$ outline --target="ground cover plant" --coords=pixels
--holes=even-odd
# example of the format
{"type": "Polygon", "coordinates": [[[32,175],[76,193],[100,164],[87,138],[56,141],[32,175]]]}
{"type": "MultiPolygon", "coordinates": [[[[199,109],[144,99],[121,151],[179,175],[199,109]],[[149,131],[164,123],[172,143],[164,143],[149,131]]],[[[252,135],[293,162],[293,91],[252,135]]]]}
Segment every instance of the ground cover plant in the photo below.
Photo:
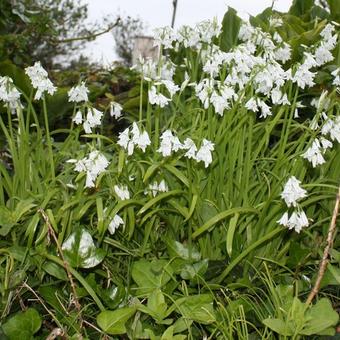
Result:
{"type": "Polygon", "coordinates": [[[330,0],[327,10],[309,1],[295,1],[288,14],[268,10],[247,22],[241,20],[233,9],[228,10],[221,25],[215,20],[201,22],[193,28],[185,26],[176,31],[168,27],[155,30],[155,41],[160,51],[158,60],[142,60],[134,67],[140,76],[138,110],[130,110],[111,95],[108,102],[92,104],[86,81],[82,79],[68,90],[68,104],[73,106],[69,128],[50,131],[48,101],[59,92],[39,62],[25,69],[27,79],[31,84],[28,92],[6,76],[0,77],[0,96],[4,109],[0,117],[0,125],[6,145],[0,164],[0,250],[1,336],[5,339],[220,339],[290,339],[335,338],[338,321],[340,270],[339,242],[335,237],[339,201],[340,167],[339,147],[340,139],[339,93],[340,83],[340,49],[338,40],[340,7],[330,0]],[[123,123],[118,135],[106,133],[104,116],[123,123]]]}

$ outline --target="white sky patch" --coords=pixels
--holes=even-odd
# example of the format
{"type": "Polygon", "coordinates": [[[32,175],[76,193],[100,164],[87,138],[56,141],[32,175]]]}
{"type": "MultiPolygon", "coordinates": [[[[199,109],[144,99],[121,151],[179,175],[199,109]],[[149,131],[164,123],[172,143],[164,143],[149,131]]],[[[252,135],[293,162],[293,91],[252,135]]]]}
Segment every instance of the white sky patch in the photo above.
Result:
{"type": "MultiPolygon", "coordinates": [[[[88,5],[89,20],[100,22],[102,17],[109,15],[114,17],[118,15],[125,16],[129,15],[134,18],[139,17],[147,26],[146,34],[150,34],[154,28],[166,26],[171,24],[172,13],[173,9],[171,0],[84,0],[88,5]]],[[[254,15],[261,13],[266,8],[271,6],[273,0],[178,0],[175,24],[175,29],[184,24],[192,26],[197,22],[216,17],[220,23],[229,6],[237,10],[239,15],[243,18],[247,18],[249,14],[254,15]]],[[[114,50],[114,39],[111,32],[98,37],[95,41],[89,43],[83,53],[93,61],[99,62],[105,65],[111,64],[117,57],[114,50]]],[[[292,3],[292,0],[276,0],[274,4],[274,9],[279,11],[286,12],[292,3]]]]}

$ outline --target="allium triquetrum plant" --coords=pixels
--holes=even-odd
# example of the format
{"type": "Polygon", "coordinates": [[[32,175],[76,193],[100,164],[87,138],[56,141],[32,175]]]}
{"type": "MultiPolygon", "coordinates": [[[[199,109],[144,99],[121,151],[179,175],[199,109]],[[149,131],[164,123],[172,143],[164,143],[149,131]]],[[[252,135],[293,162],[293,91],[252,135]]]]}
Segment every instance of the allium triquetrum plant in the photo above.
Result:
{"type": "Polygon", "coordinates": [[[133,119],[120,103],[112,101],[106,109],[94,107],[88,98],[88,89],[84,80],[69,90],[69,101],[75,104],[68,136],[63,142],[53,141],[58,131],[49,132],[46,91],[52,96],[56,89],[39,63],[26,69],[34,89],[30,98],[23,96],[9,77],[0,77],[0,98],[7,109],[7,117],[0,117],[1,127],[7,142],[8,161],[0,163],[0,192],[1,278],[2,332],[12,339],[29,323],[28,336],[43,337],[58,331],[58,335],[93,337],[109,335],[134,339],[235,339],[289,337],[294,339],[316,335],[334,334],[338,316],[330,303],[336,301],[337,288],[328,289],[327,284],[339,285],[339,254],[335,247],[325,280],[323,296],[314,304],[303,303],[315,279],[339,184],[340,162],[339,152],[340,134],[339,98],[340,72],[334,50],[338,48],[338,24],[325,21],[315,22],[316,41],[308,46],[301,45],[293,59],[291,45],[278,33],[284,24],[281,14],[272,11],[267,30],[242,22],[230,8],[222,26],[215,20],[201,22],[194,27],[184,26],[176,31],[168,27],[155,30],[155,43],[159,49],[159,60],[141,60],[135,67],[140,75],[140,105],[137,119],[133,119]],[[117,120],[125,119],[128,125],[116,136],[104,136],[100,132],[104,115],[110,115],[117,120]],[[45,121],[44,130],[40,125],[32,103],[41,100],[45,121]],[[233,37],[227,32],[232,19],[236,23],[233,37]],[[320,85],[320,73],[328,79],[320,85]]]}

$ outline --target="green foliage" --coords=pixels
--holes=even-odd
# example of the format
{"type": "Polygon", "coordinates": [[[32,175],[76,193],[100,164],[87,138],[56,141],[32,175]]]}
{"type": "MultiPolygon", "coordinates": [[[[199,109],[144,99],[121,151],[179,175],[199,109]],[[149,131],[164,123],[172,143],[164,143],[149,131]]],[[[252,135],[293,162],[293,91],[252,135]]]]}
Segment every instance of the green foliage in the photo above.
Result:
{"type": "Polygon", "coordinates": [[[36,309],[30,308],[25,311],[17,314],[11,317],[7,322],[2,325],[2,328],[6,336],[11,340],[17,339],[28,340],[33,339],[33,335],[38,332],[41,327],[42,321],[40,316],[36,309]]]}
{"type": "MultiPolygon", "coordinates": [[[[237,91],[229,107],[219,116],[211,103],[205,107],[190,83],[208,78],[205,44],[213,51],[219,41],[222,50],[232,53],[240,42],[238,36],[242,22],[230,8],[223,19],[221,35],[210,43],[202,42],[203,51],[183,47],[172,51],[155,66],[155,78],[151,84],[145,77],[137,81],[135,72],[123,68],[102,72],[88,70],[82,75],[72,71],[53,74],[60,88],[54,96],[44,96],[41,101],[32,100],[34,92],[23,70],[7,61],[0,64],[0,74],[11,76],[22,94],[22,107],[17,108],[14,115],[5,105],[1,108],[0,121],[2,148],[0,158],[0,302],[2,333],[11,338],[46,338],[52,329],[60,329],[65,337],[146,339],[272,339],[280,337],[309,339],[314,336],[332,335],[339,320],[334,307],[339,301],[339,240],[335,238],[328,267],[322,281],[320,298],[309,306],[303,302],[314,282],[332,214],[340,172],[339,145],[333,137],[333,148],[324,153],[327,162],[314,168],[301,156],[319,134],[326,117],[339,118],[339,97],[330,74],[338,66],[339,46],[333,51],[335,59],[317,69],[316,86],[301,88],[289,79],[281,86],[290,103],[275,105],[269,94],[260,95],[251,81],[237,91]],[[297,233],[277,224],[283,213],[296,208],[286,206],[280,195],[285,182],[292,175],[298,176],[309,195],[299,203],[298,208],[307,212],[309,226],[297,233]],[[167,156],[160,155],[160,134],[168,129],[182,141],[190,137],[199,149],[205,138],[213,142],[212,162],[208,165],[183,155],[189,150],[178,150],[167,156]],[[182,85],[165,107],[151,105],[149,91],[152,85],[162,94],[169,96],[168,89],[157,77],[169,60],[177,65],[174,77],[176,85],[182,85]],[[132,155],[117,143],[117,134],[136,121],[137,128],[148,132],[151,142],[144,152],[135,144],[132,155]],[[81,169],[91,163],[87,156],[97,149],[110,163],[94,180],[94,186],[87,185],[88,174],[81,169]],[[80,110],[83,119],[94,106],[104,114],[101,126],[85,133],[81,124],[70,123],[74,114],[80,110]],[[89,102],[72,105],[67,100],[67,91],[79,81],[79,75],[89,88],[89,102]],[[250,98],[261,98],[272,107],[272,114],[264,119],[245,107],[250,98]],[[112,100],[123,105],[123,118],[117,120],[109,115],[112,100]],[[117,185],[125,185],[130,195],[124,199],[117,194],[117,185]],[[169,190],[154,189],[163,179],[169,190]],[[322,93],[318,108],[311,105],[311,99],[318,99],[322,93]],[[314,119],[321,125],[315,130],[310,126],[314,119]],[[185,71],[190,78],[185,81],[185,71]]],[[[312,3],[295,1],[289,13],[277,13],[270,8],[250,20],[253,25],[262,29],[264,36],[272,37],[275,31],[292,47],[293,58],[282,67],[295,70],[306,52],[302,44],[319,43],[321,32],[338,11],[330,1],[330,12],[312,3]],[[274,31],[270,17],[283,20],[274,31]]],[[[223,85],[232,70],[222,65],[216,76],[216,84],[223,85]]],[[[263,56],[267,51],[261,46],[258,53],[263,56]]]]}

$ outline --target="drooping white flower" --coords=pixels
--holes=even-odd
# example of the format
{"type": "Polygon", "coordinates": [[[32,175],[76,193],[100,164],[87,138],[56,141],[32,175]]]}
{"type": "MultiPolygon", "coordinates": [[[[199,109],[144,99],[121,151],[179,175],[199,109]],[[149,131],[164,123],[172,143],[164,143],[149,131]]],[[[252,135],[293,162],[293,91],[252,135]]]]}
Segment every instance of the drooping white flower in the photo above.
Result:
{"type": "Polygon", "coordinates": [[[185,152],[185,157],[189,158],[190,160],[191,158],[195,159],[196,155],[197,148],[195,144],[192,139],[188,138],[186,138],[184,142],[183,149],[187,150],[186,154],[185,152]]]}
{"type": "Polygon", "coordinates": [[[316,49],[315,54],[315,58],[318,65],[319,66],[323,65],[333,60],[334,58],[331,52],[326,48],[324,44],[322,44],[316,49]]]}
{"type": "Polygon", "coordinates": [[[68,91],[69,101],[70,102],[74,102],[78,103],[83,101],[86,102],[88,101],[88,96],[87,94],[89,91],[85,84],[85,82],[82,82],[78,85],[73,87],[68,91]]]}
{"type": "Polygon", "coordinates": [[[148,189],[143,193],[148,194],[146,193],[151,192],[152,196],[154,197],[160,192],[167,192],[168,190],[168,186],[165,181],[166,180],[161,180],[161,182],[159,183],[156,181],[149,185],[148,189]]]}
{"type": "Polygon", "coordinates": [[[289,218],[288,212],[285,212],[281,218],[276,222],[286,227],[290,230],[294,229],[299,234],[303,227],[308,227],[309,223],[308,219],[304,211],[300,209],[299,211],[293,211],[292,215],[289,218]]]}
{"type": "Polygon", "coordinates": [[[157,93],[155,85],[154,87],[153,85],[149,91],[148,90],[148,95],[150,104],[154,105],[155,104],[161,107],[162,108],[166,106],[171,100],[160,93],[157,93]]]}
{"type": "Polygon", "coordinates": [[[257,104],[261,111],[260,118],[265,118],[272,115],[271,109],[265,102],[258,98],[257,100],[257,104]]]}
{"type": "Polygon", "coordinates": [[[281,194],[281,198],[284,200],[288,207],[292,206],[296,207],[297,205],[297,201],[307,196],[307,191],[300,187],[301,180],[300,182],[295,176],[291,176],[286,183],[284,187],[284,189],[281,194]]]}
{"type": "Polygon", "coordinates": [[[0,101],[2,101],[13,111],[18,108],[22,106],[20,100],[20,93],[14,85],[13,81],[10,77],[6,76],[2,77],[1,75],[0,77],[0,101]]]}
{"type": "Polygon", "coordinates": [[[245,105],[245,107],[249,110],[254,112],[258,112],[258,107],[256,99],[252,97],[252,98],[249,99],[245,105]]]}
{"type": "Polygon", "coordinates": [[[197,162],[203,161],[205,164],[205,168],[207,168],[212,161],[212,152],[214,149],[214,144],[210,141],[206,139],[203,139],[202,144],[202,145],[198,151],[195,158],[197,162]]]}
{"type": "Polygon", "coordinates": [[[339,116],[334,119],[334,120],[329,118],[327,119],[322,127],[321,132],[324,135],[329,134],[332,141],[337,140],[340,144],[340,116],[339,116]]]}
{"type": "Polygon", "coordinates": [[[127,186],[125,185],[115,185],[114,188],[114,190],[116,194],[119,198],[119,199],[124,200],[130,199],[130,194],[127,186]]]}
{"type": "Polygon", "coordinates": [[[159,149],[157,151],[161,153],[162,153],[163,157],[166,157],[171,155],[172,151],[176,152],[180,149],[184,147],[183,146],[179,140],[178,137],[173,135],[171,131],[172,130],[165,130],[160,137],[161,142],[160,145],[159,149]]]}
{"type": "Polygon", "coordinates": [[[315,167],[324,163],[325,163],[325,158],[324,160],[323,154],[320,143],[318,139],[315,139],[312,144],[311,147],[308,148],[305,153],[304,152],[301,156],[311,162],[313,167],[315,167]]]}
{"type": "Polygon", "coordinates": [[[92,133],[92,129],[96,127],[101,125],[101,119],[103,115],[104,114],[100,111],[94,108],[89,108],[86,117],[86,119],[83,124],[84,129],[86,133],[92,133]]]}
{"type": "Polygon", "coordinates": [[[309,69],[309,65],[303,65],[300,65],[292,78],[292,81],[296,83],[297,83],[298,86],[303,89],[307,86],[311,87],[314,86],[314,78],[316,74],[316,73],[311,72],[309,69]]]}
{"type": "Polygon", "coordinates": [[[124,227],[125,224],[123,219],[117,214],[116,214],[112,220],[110,222],[108,228],[110,234],[113,235],[115,232],[119,227],[121,224],[124,227]]]}
{"type": "Polygon", "coordinates": [[[116,118],[117,120],[120,116],[121,117],[123,107],[118,103],[114,102],[111,102],[110,105],[110,116],[116,118]]]}
{"type": "Polygon", "coordinates": [[[55,94],[56,88],[53,84],[48,77],[46,70],[42,67],[40,62],[36,62],[33,66],[25,68],[25,72],[29,77],[31,81],[33,88],[37,89],[37,91],[34,98],[38,101],[42,96],[45,91],[46,92],[53,96],[54,92],[55,94]]]}
{"type": "Polygon", "coordinates": [[[171,80],[162,80],[161,82],[167,89],[172,99],[173,95],[177,93],[180,89],[181,88],[177,85],[171,80]]]}
{"type": "Polygon", "coordinates": [[[127,128],[122,132],[119,135],[117,144],[124,148],[126,150],[127,150],[129,156],[133,154],[135,146],[136,146],[144,152],[145,152],[147,146],[151,145],[151,141],[147,132],[145,131],[142,132],[140,131],[136,122],[134,122],[131,127],[131,131],[130,133],[130,128],[127,128]]]}
{"type": "Polygon", "coordinates": [[[98,151],[94,150],[86,157],[76,162],[75,167],[75,171],[80,172],[86,172],[86,182],[85,187],[94,187],[94,182],[98,175],[105,171],[105,170],[109,164],[109,163],[105,156],[98,151]]]}
{"type": "Polygon", "coordinates": [[[78,125],[82,123],[83,121],[82,113],[81,111],[77,111],[75,116],[73,117],[72,121],[76,123],[78,125]]]}
{"type": "Polygon", "coordinates": [[[154,29],[154,39],[155,43],[153,44],[156,46],[162,46],[167,49],[171,49],[172,48],[172,44],[176,39],[177,37],[174,31],[171,27],[167,26],[163,27],[154,29]]]}

